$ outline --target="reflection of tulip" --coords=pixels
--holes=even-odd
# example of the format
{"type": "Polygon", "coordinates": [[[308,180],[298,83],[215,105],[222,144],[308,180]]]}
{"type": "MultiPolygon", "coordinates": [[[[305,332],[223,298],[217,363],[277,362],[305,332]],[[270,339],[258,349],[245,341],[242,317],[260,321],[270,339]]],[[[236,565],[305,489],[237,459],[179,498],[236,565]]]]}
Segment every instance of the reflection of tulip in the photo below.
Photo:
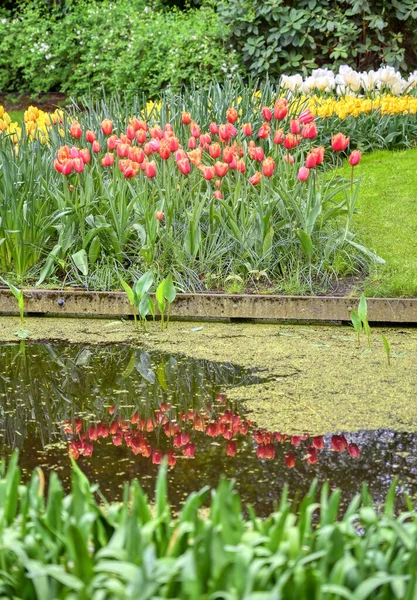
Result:
{"type": "Polygon", "coordinates": [[[152,452],[152,463],[155,464],[161,464],[163,456],[162,451],[157,449],[154,449],[152,452]]]}
{"type": "Polygon", "coordinates": [[[217,423],[209,423],[206,430],[206,434],[211,437],[215,437],[219,434],[219,430],[218,425],[217,423]]]}
{"type": "Polygon", "coordinates": [[[312,438],[312,446],[316,449],[320,450],[324,448],[324,441],[323,436],[317,436],[312,438]]]}
{"type": "Polygon", "coordinates": [[[353,444],[349,444],[347,449],[351,457],[356,458],[360,458],[360,452],[359,448],[356,444],[352,443],[353,444]]]}
{"type": "Polygon", "coordinates": [[[318,460],[317,451],[315,448],[309,448],[307,458],[307,463],[310,464],[316,464],[318,460]]]}
{"type": "Polygon", "coordinates": [[[173,451],[168,451],[166,455],[167,457],[167,461],[169,466],[175,466],[176,462],[176,457],[173,451]]]}
{"type": "Polygon", "coordinates": [[[300,436],[292,436],[291,439],[291,444],[295,446],[295,447],[299,447],[301,442],[301,440],[300,436]]]}
{"type": "Polygon", "coordinates": [[[185,457],[194,458],[195,453],[195,449],[196,447],[194,443],[190,442],[186,444],[183,449],[183,454],[185,457]]]}
{"type": "Polygon", "coordinates": [[[229,456],[233,457],[236,455],[237,449],[237,445],[236,441],[231,440],[227,442],[226,447],[226,455],[229,456]]]}
{"type": "Polygon", "coordinates": [[[112,436],[112,442],[115,446],[119,446],[123,443],[122,442],[123,439],[121,434],[117,434],[112,436]]]}
{"type": "Polygon", "coordinates": [[[290,453],[286,455],[284,459],[287,467],[290,468],[296,467],[295,466],[296,462],[296,458],[294,454],[292,453],[290,453]]]}
{"type": "Polygon", "coordinates": [[[334,451],[338,452],[342,452],[344,449],[348,447],[348,444],[345,437],[342,435],[333,435],[331,438],[331,447],[334,451]]]}

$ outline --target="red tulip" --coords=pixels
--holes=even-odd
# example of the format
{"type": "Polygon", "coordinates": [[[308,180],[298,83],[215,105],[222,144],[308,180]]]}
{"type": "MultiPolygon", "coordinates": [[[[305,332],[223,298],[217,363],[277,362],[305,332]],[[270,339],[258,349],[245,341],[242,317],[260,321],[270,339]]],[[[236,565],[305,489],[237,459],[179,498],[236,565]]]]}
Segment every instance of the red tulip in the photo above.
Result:
{"type": "Polygon", "coordinates": [[[114,155],[108,152],[105,155],[101,161],[101,163],[103,167],[112,166],[114,163],[114,155]]]}
{"type": "Polygon", "coordinates": [[[301,136],[306,139],[314,139],[317,135],[317,129],[316,124],[313,122],[304,125],[301,131],[301,136]]]}
{"type": "Polygon", "coordinates": [[[188,158],[188,156],[186,152],[182,149],[180,149],[176,151],[175,158],[176,162],[177,162],[182,159],[187,158],[188,158]]]}
{"type": "Polygon", "coordinates": [[[199,138],[200,136],[200,126],[196,123],[193,121],[192,120],[190,129],[191,135],[195,138],[199,138]]]}
{"type": "Polygon", "coordinates": [[[107,146],[109,150],[114,150],[118,144],[119,143],[120,143],[119,139],[117,135],[111,135],[107,140],[107,146]]]}
{"type": "Polygon", "coordinates": [[[323,163],[324,159],[324,154],[325,150],[323,146],[320,146],[316,148],[311,149],[313,150],[311,151],[314,155],[316,159],[316,165],[319,165],[323,163]]]}
{"type": "Polygon", "coordinates": [[[202,147],[206,149],[207,149],[209,145],[211,142],[211,138],[210,134],[206,133],[205,134],[201,134],[199,140],[201,148],[202,147]]]}
{"type": "Polygon", "coordinates": [[[282,129],[280,129],[275,132],[273,140],[274,144],[278,145],[282,144],[282,143],[284,139],[284,133],[282,129]]]}
{"type": "Polygon", "coordinates": [[[233,457],[236,455],[237,449],[237,445],[236,441],[233,441],[231,440],[227,442],[226,447],[226,455],[229,456],[233,457]]]}
{"type": "Polygon", "coordinates": [[[298,145],[300,141],[300,139],[298,135],[294,135],[290,133],[285,136],[284,141],[284,147],[288,150],[292,149],[298,145]]]}
{"type": "Polygon", "coordinates": [[[215,122],[211,122],[209,127],[210,131],[213,135],[217,135],[219,131],[219,127],[218,126],[215,122]]]}
{"type": "Polygon", "coordinates": [[[230,122],[226,124],[221,124],[219,128],[219,136],[222,142],[227,143],[229,142],[232,137],[236,135],[237,131],[237,130],[230,122]]]}
{"type": "Polygon", "coordinates": [[[210,155],[213,159],[217,159],[220,155],[221,153],[221,149],[220,144],[216,142],[216,143],[211,144],[209,147],[209,151],[210,155]]]}
{"type": "Polygon", "coordinates": [[[342,452],[344,449],[348,447],[348,444],[345,437],[342,435],[333,435],[331,438],[331,447],[334,451],[338,452],[342,452]]]}
{"type": "Polygon", "coordinates": [[[317,450],[314,448],[309,448],[307,458],[307,463],[310,464],[316,464],[318,460],[317,450]]]}
{"type": "Polygon", "coordinates": [[[262,171],[264,176],[266,177],[270,177],[273,175],[275,168],[275,162],[272,157],[267,157],[262,163],[262,171]]]}
{"type": "Polygon", "coordinates": [[[118,446],[120,446],[122,443],[123,439],[121,434],[117,434],[112,436],[112,441],[113,445],[118,446]]]}
{"type": "Polygon", "coordinates": [[[147,162],[145,166],[145,174],[147,178],[152,178],[156,176],[156,165],[155,161],[150,161],[152,162],[147,162]]]}
{"type": "Polygon", "coordinates": [[[145,143],[147,138],[147,134],[145,130],[141,129],[137,130],[139,131],[136,131],[135,137],[138,144],[143,144],[145,143]]]}
{"type": "Polygon", "coordinates": [[[351,457],[356,458],[360,458],[360,452],[359,448],[356,444],[352,443],[353,444],[349,444],[347,449],[351,457]]]}
{"type": "Polygon", "coordinates": [[[145,158],[145,155],[143,149],[136,146],[132,146],[134,147],[129,147],[128,156],[129,159],[139,164],[143,162],[145,158]]]}
{"type": "Polygon", "coordinates": [[[226,117],[230,124],[231,122],[232,124],[236,122],[238,118],[238,113],[236,109],[232,108],[228,108],[226,112],[226,117]]]}
{"type": "Polygon", "coordinates": [[[83,162],[86,164],[90,163],[91,159],[91,157],[90,153],[88,149],[80,149],[79,152],[79,157],[82,158],[83,162]]]}
{"type": "Polygon", "coordinates": [[[323,436],[317,436],[312,438],[312,445],[315,449],[320,450],[324,448],[324,441],[323,436]]]}
{"type": "Polygon", "coordinates": [[[95,140],[92,144],[92,149],[93,153],[97,153],[101,151],[101,146],[99,142],[95,140]]]}
{"type": "Polygon", "coordinates": [[[313,153],[311,152],[307,154],[305,165],[308,169],[314,168],[316,165],[316,155],[313,153]]]}
{"type": "Polygon", "coordinates": [[[359,163],[361,159],[361,154],[359,150],[354,150],[351,154],[349,158],[349,162],[352,167],[356,166],[359,163]]]}
{"type": "Polygon", "coordinates": [[[294,135],[296,135],[300,133],[300,121],[297,119],[292,119],[290,122],[290,132],[294,135]]]}
{"type": "Polygon", "coordinates": [[[64,165],[57,159],[55,159],[54,162],[54,167],[57,172],[62,173],[63,167],[64,165]]]}
{"type": "Polygon", "coordinates": [[[284,459],[287,467],[290,468],[294,468],[296,463],[296,458],[294,454],[292,453],[290,453],[286,455],[284,459]]]}
{"type": "Polygon", "coordinates": [[[158,449],[154,449],[152,452],[152,463],[154,464],[158,464],[158,465],[162,463],[162,460],[163,456],[162,451],[158,449]]]}
{"type": "Polygon", "coordinates": [[[249,182],[254,186],[259,184],[262,178],[262,173],[258,172],[256,172],[253,176],[249,178],[249,182]]]}
{"type": "Polygon", "coordinates": [[[216,187],[220,188],[222,184],[222,181],[219,179],[217,179],[215,183],[216,187]]]}
{"type": "Polygon", "coordinates": [[[160,126],[158,125],[156,125],[149,130],[150,136],[151,138],[160,140],[163,138],[164,134],[164,133],[160,126]]]}
{"type": "Polygon", "coordinates": [[[162,160],[168,160],[170,156],[170,150],[169,146],[165,140],[162,140],[160,144],[159,150],[159,154],[162,160]]]}
{"type": "Polygon", "coordinates": [[[262,161],[264,158],[264,153],[263,148],[259,146],[254,148],[253,155],[254,160],[258,161],[262,161]]]}
{"type": "Polygon", "coordinates": [[[292,436],[291,439],[291,444],[295,446],[295,447],[299,447],[301,442],[301,440],[300,436],[292,436]]]}
{"type": "Polygon", "coordinates": [[[258,131],[258,134],[257,134],[260,139],[265,139],[269,137],[270,133],[270,127],[269,123],[264,122],[258,131]]]}
{"type": "Polygon", "coordinates": [[[331,145],[333,150],[336,151],[343,151],[348,147],[350,140],[350,138],[341,133],[337,133],[336,135],[332,135],[331,140],[331,145]]]}
{"type": "Polygon", "coordinates": [[[81,137],[82,135],[82,130],[78,121],[73,121],[73,122],[70,127],[69,132],[72,137],[77,139],[81,137]]]}
{"type": "Polygon", "coordinates": [[[195,452],[196,447],[194,443],[190,442],[183,447],[183,454],[185,457],[194,458],[195,452]]]}
{"type": "Polygon", "coordinates": [[[191,123],[191,116],[189,112],[183,112],[182,115],[182,119],[181,119],[183,124],[188,125],[191,123]]]}
{"type": "Polygon", "coordinates": [[[103,120],[101,124],[101,128],[104,135],[109,135],[112,133],[113,129],[113,124],[111,120],[107,118],[103,120]]]}
{"type": "Polygon", "coordinates": [[[301,123],[306,124],[311,123],[315,118],[313,114],[310,109],[307,109],[299,115],[299,119],[301,123]]]}
{"type": "Polygon", "coordinates": [[[175,466],[176,462],[176,458],[174,452],[172,451],[168,451],[166,455],[167,457],[167,461],[169,466],[175,466]]]}
{"type": "Polygon", "coordinates": [[[76,158],[72,160],[73,164],[73,168],[75,172],[80,173],[84,171],[84,163],[82,158],[76,158]]]}
{"type": "Polygon", "coordinates": [[[302,182],[307,180],[309,176],[310,171],[309,170],[307,167],[304,166],[300,168],[297,176],[298,180],[302,182]]]}
{"type": "Polygon", "coordinates": [[[178,167],[180,171],[183,175],[187,175],[190,173],[191,167],[188,158],[183,158],[185,159],[180,159],[177,163],[178,167]]]}
{"type": "Polygon", "coordinates": [[[168,141],[168,145],[171,153],[176,152],[179,148],[179,141],[177,137],[175,136],[171,136],[168,141]]]}
{"type": "Polygon", "coordinates": [[[217,177],[223,177],[225,176],[227,172],[229,167],[228,166],[226,163],[220,162],[219,161],[215,163],[214,166],[215,173],[217,177]]]}
{"type": "Polygon", "coordinates": [[[208,181],[212,180],[215,176],[215,172],[214,167],[201,165],[203,166],[200,167],[204,178],[208,181]]]}
{"type": "Polygon", "coordinates": [[[92,143],[95,141],[96,141],[96,136],[94,132],[95,131],[87,130],[86,133],[86,138],[87,142],[92,143]]]}
{"type": "Polygon", "coordinates": [[[243,159],[239,159],[237,162],[237,170],[241,173],[245,173],[246,171],[246,167],[245,163],[243,159]]]}
{"type": "Polygon", "coordinates": [[[223,195],[221,191],[220,190],[216,190],[213,195],[215,199],[222,199],[223,197],[223,195]]]}
{"type": "Polygon", "coordinates": [[[128,157],[130,147],[126,144],[121,143],[123,144],[117,144],[117,155],[122,158],[123,157],[128,157]]]}
{"type": "Polygon", "coordinates": [[[261,111],[262,113],[263,118],[267,121],[270,121],[272,118],[272,114],[271,110],[267,107],[263,106],[261,111]]]}
{"type": "Polygon", "coordinates": [[[230,164],[235,156],[235,154],[234,150],[230,146],[226,146],[223,150],[223,160],[225,163],[230,164]]]}
{"type": "Polygon", "coordinates": [[[288,101],[285,99],[280,99],[278,100],[277,100],[274,106],[274,115],[275,119],[280,120],[284,119],[287,116],[288,112],[288,106],[287,108],[288,101]]]}
{"type": "Polygon", "coordinates": [[[245,136],[249,136],[252,135],[252,125],[249,123],[244,123],[242,126],[242,131],[245,136]]]}
{"type": "Polygon", "coordinates": [[[191,149],[196,149],[197,145],[197,141],[195,137],[190,137],[188,141],[188,148],[191,149]]]}

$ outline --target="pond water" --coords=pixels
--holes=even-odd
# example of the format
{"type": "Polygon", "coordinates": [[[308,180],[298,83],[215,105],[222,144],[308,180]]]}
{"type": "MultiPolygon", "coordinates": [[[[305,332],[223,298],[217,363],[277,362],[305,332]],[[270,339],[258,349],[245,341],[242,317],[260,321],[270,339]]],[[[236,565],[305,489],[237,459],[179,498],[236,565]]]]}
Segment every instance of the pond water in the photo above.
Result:
{"type": "Polygon", "coordinates": [[[246,416],[244,403],[232,403],[227,393],[233,386],[248,386],[263,380],[263,375],[231,364],[219,363],[160,353],[150,353],[128,346],[87,346],[22,343],[0,346],[0,453],[8,457],[14,448],[19,448],[21,468],[26,475],[36,466],[41,466],[47,473],[55,469],[68,488],[71,468],[69,455],[73,456],[92,482],[97,482],[108,500],[121,499],[124,482],[136,477],[152,500],[158,465],[166,454],[169,461],[169,494],[172,505],[178,508],[189,493],[206,485],[216,487],[221,475],[235,479],[244,503],[251,503],[260,515],[269,514],[287,482],[292,496],[298,490],[305,493],[314,477],[341,488],[345,504],[359,490],[362,481],[367,481],[375,501],[382,501],[394,476],[400,477],[400,487],[414,497],[417,492],[417,432],[400,433],[387,430],[350,432],[336,431],[324,436],[310,437],[307,422],[304,436],[290,436],[286,432],[261,429],[246,416]]]}

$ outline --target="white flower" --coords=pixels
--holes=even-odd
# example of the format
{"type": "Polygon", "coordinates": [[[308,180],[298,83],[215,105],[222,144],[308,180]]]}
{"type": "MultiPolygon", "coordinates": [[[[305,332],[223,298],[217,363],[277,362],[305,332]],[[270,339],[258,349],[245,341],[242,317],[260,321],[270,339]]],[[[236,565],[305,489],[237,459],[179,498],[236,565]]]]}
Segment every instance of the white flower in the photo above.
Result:
{"type": "Polygon", "coordinates": [[[298,75],[289,76],[283,75],[281,79],[282,85],[284,89],[287,89],[293,93],[294,93],[301,90],[302,88],[303,83],[303,79],[301,75],[297,74],[298,75]]]}
{"type": "Polygon", "coordinates": [[[365,92],[375,90],[376,87],[378,82],[378,72],[374,71],[375,70],[371,70],[368,72],[362,72],[360,75],[361,83],[363,88],[365,92]]]}
{"type": "Polygon", "coordinates": [[[341,86],[347,88],[353,92],[357,92],[361,86],[361,79],[360,74],[345,64],[339,67],[339,72],[336,77],[336,85],[341,86]]]}

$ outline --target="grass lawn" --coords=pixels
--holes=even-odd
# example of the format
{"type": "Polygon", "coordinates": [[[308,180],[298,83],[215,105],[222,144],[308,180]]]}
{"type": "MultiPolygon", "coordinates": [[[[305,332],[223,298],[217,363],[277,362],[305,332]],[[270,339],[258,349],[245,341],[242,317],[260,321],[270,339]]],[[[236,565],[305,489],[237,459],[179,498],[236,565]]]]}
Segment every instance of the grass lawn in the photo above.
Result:
{"type": "Polygon", "coordinates": [[[385,265],[374,265],[366,280],[364,289],[366,296],[387,297],[402,296],[406,297],[417,296],[417,149],[399,152],[381,151],[364,156],[355,171],[356,176],[361,177],[361,185],[358,203],[359,215],[354,216],[354,229],[362,242],[385,260],[385,265]]]}

